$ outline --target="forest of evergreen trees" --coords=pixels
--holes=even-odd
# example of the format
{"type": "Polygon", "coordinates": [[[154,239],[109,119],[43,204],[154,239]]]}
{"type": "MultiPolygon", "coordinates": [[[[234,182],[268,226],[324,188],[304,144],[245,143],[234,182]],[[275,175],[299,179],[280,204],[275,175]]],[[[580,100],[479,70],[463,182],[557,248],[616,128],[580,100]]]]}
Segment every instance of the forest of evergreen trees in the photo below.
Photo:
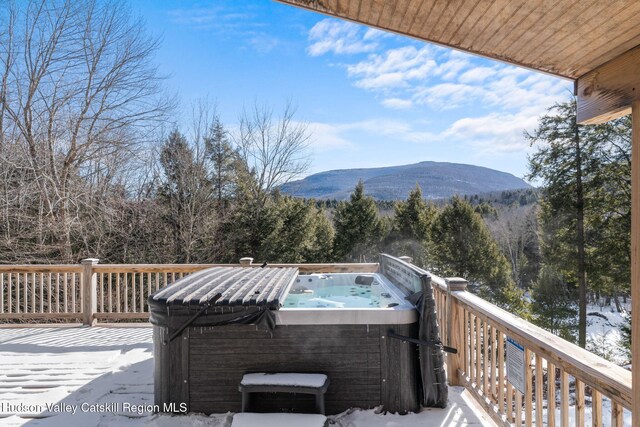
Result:
{"type": "Polygon", "coordinates": [[[598,126],[577,126],[574,102],[553,106],[528,137],[533,147],[529,175],[542,189],[459,197],[427,203],[417,186],[405,201],[377,202],[368,196],[361,182],[347,201],[300,200],[279,193],[278,187],[305,172],[310,160],[306,156],[310,136],[304,123],[295,120],[295,110],[289,105],[278,113],[259,103],[241,113],[239,123],[227,128],[205,101],[194,106],[191,126],[181,129],[171,119],[177,108],[175,100],[162,94],[162,78],[152,64],[157,41],[147,37],[140,22],[131,19],[125,7],[118,3],[65,2],[50,8],[38,8],[38,1],[23,5],[3,4],[0,38],[0,263],[70,263],[88,256],[115,263],[227,263],[249,255],[258,261],[295,263],[342,261],[376,261],[378,252],[412,256],[415,263],[440,275],[467,277],[474,292],[584,346],[587,301],[613,300],[615,304],[629,294],[630,178],[630,119],[626,117],[598,126]]]}

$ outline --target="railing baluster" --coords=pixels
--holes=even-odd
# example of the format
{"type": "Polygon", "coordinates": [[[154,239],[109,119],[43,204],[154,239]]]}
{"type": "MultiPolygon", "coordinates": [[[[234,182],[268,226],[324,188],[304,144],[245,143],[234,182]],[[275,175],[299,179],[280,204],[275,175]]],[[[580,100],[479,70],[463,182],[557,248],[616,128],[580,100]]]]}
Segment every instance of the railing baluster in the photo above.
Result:
{"type": "Polygon", "coordinates": [[[556,393],[556,387],[555,383],[556,377],[556,367],[547,360],[547,373],[548,377],[547,386],[547,403],[548,408],[547,421],[548,427],[555,427],[556,393]]]}
{"type": "Polygon", "coordinates": [[[108,296],[108,312],[111,313],[113,312],[113,297],[112,278],[112,274],[110,273],[106,273],[107,275],[108,296]]]}
{"type": "Polygon", "coordinates": [[[27,273],[23,273],[22,276],[23,298],[22,296],[22,299],[23,313],[28,313],[29,309],[29,298],[28,281],[28,277],[27,273]]]}
{"type": "Polygon", "coordinates": [[[5,312],[4,303],[5,283],[4,273],[0,273],[0,313],[4,313],[5,312]]]}
{"type": "Polygon", "coordinates": [[[509,405],[505,405],[504,386],[504,362],[505,364],[504,355],[504,337],[502,332],[498,330],[497,332],[498,338],[497,348],[498,362],[497,369],[498,367],[498,404],[499,412],[503,412],[508,414],[509,405]]]}
{"type": "Polygon", "coordinates": [[[468,365],[467,374],[471,382],[473,382],[474,374],[474,321],[472,313],[469,311],[467,312],[468,322],[467,328],[468,340],[467,353],[468,365]]]}
{"type": "Polygon", "coordinates": [[[152,277],[151,273],[147,273],[147,291],[148,289],[147,295],[145,299],[145,311],[149,312],[150,311],[148,305],[147,299],[152,293],[152,277]]]}
{"type": "Polygon", "coordinates": [[[51,299],[52,291],[52,273],[48,273],[47,276],[47,297],[48,295],[47,302],[48,312],[52,314],[52,297],[51,299]]]}
{"type": "Polygon", "coordinates": [[[97,274],[97,279],[99,288],[100,302],[100,308],[99,312],[105,312],[104,301],[105,285],[104,280],[104,276],[102,273],[98,273],[100,274],[97,274]]]}
{"type": "Polygon", "coordinates": [[[539,354],[535,354],[535,407],[536,415],[535,422],[537,426],[542,426],[543,422],[543,367],[542,358],[539,354]]]}
{"type": "Polygon", "coordinates": [[[128,273],[125,272],[124,275],[124,312],[129,312],[128,307],[129,292],[128,291],[128,273]]]}
{"type": "Polygon", "coordinates": [[[72,311],[73,313],[77,312],[76,301],[76,273],[72,273],[71,275],[72,287],[72,291],[71,295],[72,299],[71,306],[72,304],[72,311]]]}
{"type": "Polygon", "coordinates": [[[611,403],[611,427],[623,427],[623,408],[621,404],[612,400],[611,403]]]}
{"type": "Polygon", "coordinates": [[[576,398],[575,411],[575,422],[576,427],[583,427],[585,419],[584,411],[585,405],[585,389],[584,384],[579,380],[575,377],[575,394],[576,398]]]}
{"type": "Polygon", "coordinates": [[[532,425],[533,412],[532,401],[533,396],[531,360],[531,351],[526,347],[524,352],[525,372],[525,423],[526,427],[531,427],[532,425]]]}
{"type": "Polygon", "coordinates": [[[139,299],[138,312],[144,312],[144,293],[145,289],[144,282],[144,274],[142,273],[138,273],[138,278],[139,292],[138,297],[139,299]]]}
{"type": "Polygon", "coordinates": [[[20,314],[21,310],[21,306],[20,289],[20,274],[16,272],[15,279],[16,299],[16,308],[15,312],[20,314]]]}
{"type": "Polygon", "coordinates": [[[512,423],[516,422],[515,421],[515,417],[514,413],[515,409],[514,400],[514,390],[512,385],[507,380],[506,387],[506,408],[507,420],[512,423]]]}
{"type": "Polygon", "coordinates": [[[470,375],[469,374],[468,352],[469,340],[469,332],[468,315],[468,311],[462,308],[461,307],[462,312],[463,326],[463,337],[462,354],[463,368],[466,376],[470,375]]]}
{"type": "Polygon", "coordinates": [[[56,273],[55,289],[56,291],[56,312],[59,313],[60,313],[60,291],[59,287],[60,273],[56,273]]]}
{"type": "Polygon", "coordinates": [[[63,287],[64,307],[64,312],[68,314],[68,289],[67,291],[68,283],[68,274],[65,272],[63,275],[63,287]]]}
{"type": "Polygon", "coordinates": [[[602,427],[602,397],[601,393],[591,387],[592,401],[592,427],[602,427]]]}
{"type": "Polygon", "coordinates": [[[497,354],[496,350],[497,338],[496,333],[497,331],[495,327],[490,325],[490,352],[489,350],[490,358],[490,366],[489,383],[490,385],[489,396],[491,400],[494,404],[497,404],[498,387],[497,380],[497,354]]]}
{"type": "Polygon", "coordinates": [[[515,426],[520,427],[522,424],[522,395],[519,391],[514,388],[515,394],[515,421],[514,419],[515,426]]]}
{"type": "Polygon", "coordinates": [[[482,334],[483,332],[483,379],[482,392],[485,397],[490,395],[489,386],[488,374],[489,368],[489,336],[488,338],[489,328],[486,320],[485,322],[484,320],[482,334]]]}
{"type": "Polygon", "coordinates": [[[32,273],[31,276],[31,297],[32,295],[31,304],[31,309],[32,313],[36,313],[37,310],[36,305],[37,288],[36,273],[32,273]]]}
{"type": "Polygon", "coordinates": [[[475,318],[476,336],[476,343],[475,341],[476,349],[475,360],[476,364],[475,368],[476,378],[475,377],[476,386],[479,390],[481,387],[481,328],[481,322],[480,318],[476,316],[475,318]]]}
{"type": "Polygon", "coordinates": [[[560,370],[561,388],[561,427],[569,427],[569,378],[567,373],[562,369],[560,370]]]}
{"type": "Polygon", "coordinates": [[[137,312],[136,303],[136,296],[137,298],[136,291],[136,273],[132,271],[131,276],[131,282],[132,290],[131,294],[132,304],[132,311],[133,313],[137,312]]]}
{"type": "Polygon", "coordinates": [[[40,281],[39,280],[40,290],[40,313],[44,313],[44,274],[40,273],[39,277],[40,281]]]}
{"type": "Polygon", "coordinates": [[[120,273],[116,273],[116,287],[117,311],[119,314],[121,311],[121,301],[120,282],[120,273]]]}
{"type": "Polygon", "coordinates": [[[12,295],[13,291],[12,280],[12,273],[8,273],[8,291],[9,289],[8,298],[8,313],[12,313],[12,295]]]}

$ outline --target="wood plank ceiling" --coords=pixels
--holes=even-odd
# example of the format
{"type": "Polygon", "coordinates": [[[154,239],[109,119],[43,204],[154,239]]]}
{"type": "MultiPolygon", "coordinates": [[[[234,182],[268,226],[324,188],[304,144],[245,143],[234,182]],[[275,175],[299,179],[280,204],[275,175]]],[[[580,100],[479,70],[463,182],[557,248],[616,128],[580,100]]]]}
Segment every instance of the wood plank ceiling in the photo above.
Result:
{"type": "Polygon", "coordinates": [[[388,0],[277,0],[289,4],[442,45],[447,46],[574,80],[640,44],[640,0],[388,0]]]}

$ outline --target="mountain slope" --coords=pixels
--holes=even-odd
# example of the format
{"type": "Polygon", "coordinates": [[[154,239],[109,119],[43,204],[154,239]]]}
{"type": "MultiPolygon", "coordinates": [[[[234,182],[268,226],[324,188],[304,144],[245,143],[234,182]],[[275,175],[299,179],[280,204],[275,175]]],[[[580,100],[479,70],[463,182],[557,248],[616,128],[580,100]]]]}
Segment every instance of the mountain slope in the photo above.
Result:
{"type": "Polygon", "coordinates": [[[281,187],[281,192],[299,197],[321,199],[347,199],[360,178],[364,181],[366,193],[378,200],[396,200],[405,199],[417,182],[422,189],[424,197],[428,199],[448,198],[456,194],[474,194],[532,187],[524,181],[510,174],[479,166],[451,163],[424,161],[416,164],[377,168],[334,170],[315,174],[303,179],[289,183],[281,187]]]}

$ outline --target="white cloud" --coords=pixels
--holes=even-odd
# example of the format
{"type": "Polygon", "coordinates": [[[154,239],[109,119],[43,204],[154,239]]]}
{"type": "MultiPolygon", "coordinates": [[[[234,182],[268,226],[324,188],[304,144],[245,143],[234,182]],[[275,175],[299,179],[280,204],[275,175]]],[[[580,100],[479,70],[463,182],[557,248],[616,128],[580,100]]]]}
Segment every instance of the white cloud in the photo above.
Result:
{"type": "Polygon", "coordinates": [[[345,149],[353,149],[356,145],[343,135],[341,127],[326,123],[316,122],[312,122],[307,124],[307,129],[311,135],[311,148],[317,151],[328,151],[342,148],[345,149]]]}
{"type": "Polygon", "coordinates": [[[275,48],[280,44],[279,40],[266,34],[260,34],[253,37],[249,40],[249,44],[257,51],[263,54],[267,54],[275,48]]]}
{"type": "Polygon", "coordinates": [[[245,30],[262,25],[254,21],[254,15],[249,13],[240,13],[234,12],[222,6],[200,7],[194,6],[190,7],[172,9],[167,12],[173,22],[177,24],[186,25],[198,30],[215,30],[219,32],[245,30]]]}
{"type": "Polygon", "coordinates": [[[400,87],[407,87],[411,81],[418,81],[426,79],[430,71],[436,67],[431,51],[427,46],[420,49],[410,46],[387,50],[383,55],[371,54],[366,60],[347,66],[348,75],[356,78],[356,86],[367,89],[384,89],[400,87]]]}
{"type": "Polygon", "coordinates": [[[280,40],[265,31],[266,24],[260,21],[255,13],[251,13],[252,7],[244,8],[249,12],[238,13],[234,9],[224,5],[213,5],[206,7],[185,5],[185,7],[169,10],[167,13],[174,24],[185,26],[194,31],[202,31],[215,34],[217,39],[236,39],[245,45],[241,48],[250,48],[261,54],[269,53],[280,44],[280,40]]]}
{"type": "Polygon", "coordinates": [[[453,122],[443,130],[432,132],[427,123],[378,119],[330,126],[334,135],[347,139],[362,139],[364,134],[388,136],[390,141],[403,141],[419,143],[460,144],[479,154],[520,152],[531,150],[522,132],[533,130],[537,125],[538,118],[553,104],[565,101],[570,95],[570,83],[553,77],[508,65],[493,63],[475,58],[469,54],[429,45],[422,46],[412,43],[405,46],[384,49],[379,35],[372,30],[363,33],[353,24],[338,26],[328,19],[316,25],[309,35],[327,44],[311,46],[319,54],[326,52],[346,53],[345,40],[352,40],[355,52],[369,52],[367,59],[342,63],[355,86],[373,92],[384,107],[397,110],[424,108],[431,111],[456,110],[453,122]]]}
{"type": "Polygon", "coordinates": [[[482,83],[486,79],[492,76],[496,72],[494,68],[484,67],[475,67],[466,71],[460,75],[459,80],[462,83],[482,83]]]}
{"type": "Polygon", "coordinates": [[[525,130],[531,132],[537,125],[538,118],[542,111],[537,108],[530,108],[514,113],[495,112],[484,116],[459,119],[437,137],[443,140],[454,140],[463,142],[470,145],[480,152],[487,153],[500,153],[525,152],[531,149],[524,135],[525,130]]]}
{"type": "Polygon", "coordinates": [[[409,99],[393,98],[387,98],[382,101],[382,105],[392,109],[408,109],[413,107],[413,101],[409,99]]]}
{"type": "Polygon", "coordinates": [[[311,133],[313,141],[312,147],[320,151],[332,150],[339,148],[353,149],[360,145],[353,142],[350,136],[355,135],[360,141],[363,133],[379,136],[380,135],[388,136],[390,141],[423,142],[427,142],[436,138],[436,135],[422,129],[417,128],[414,124],[406,121],[392,120],[382,118],[355,122],[334,124],[314,122],[309,124],[308,128],[311,133]]]}
{"type": "Polygon", "coordinates": [[[448,55],[442,55],[435,71],[433,75],[440,76],[444,80],[454,80],[460,75],[463,70],[471,65],[467,58],[460,58],[456,56],[448,55]]]}
{"type": "Polygon", "coordinates": [[[320,56],[330,52],[336,54],[352,54],[370,52],[378,48],[378,40],[384,34],[380,31],[370,29],[366,30],[362,27],[353,23],[328,18],[316,23],[309,32],[308,38],[312,42],[306,51],[312,56],[320,56]]]}
{"type": "Polygon", "coordinates": [[[424,87],[416,91],[413,97],[415,103],[419,104],[428,105],[439,110],[443,110],[456,108],[474,101],[479,97],[483,96],[485,91],[479,87],[456,83],[443,83],[432,86],[424,87]]]}

